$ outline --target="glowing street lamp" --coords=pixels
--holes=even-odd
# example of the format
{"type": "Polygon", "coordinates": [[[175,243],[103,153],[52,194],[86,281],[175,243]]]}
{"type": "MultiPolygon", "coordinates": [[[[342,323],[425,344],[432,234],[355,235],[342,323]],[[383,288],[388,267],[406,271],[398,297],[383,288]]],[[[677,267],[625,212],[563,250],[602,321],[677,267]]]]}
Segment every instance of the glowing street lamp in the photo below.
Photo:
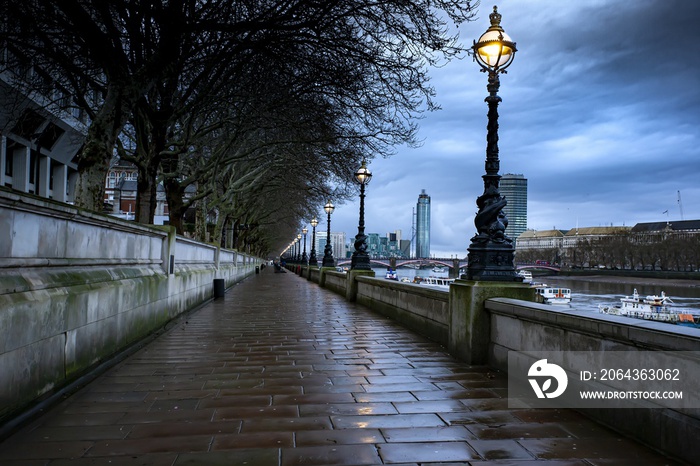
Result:
{"type": "Polygon", "coordinates": [[[359,218],[358,233],[355,238],[354,246],[355,250],[352,255],[351,260],[351,270],[371,270],[370,259],[367,250],[367,237],[365,234],[364,209],[365,187],[370,181],[372,177],[372,173],[366,166],[364,159],[360,168],[355,172],[354,176],[356,180],[360,185],[360,205],[359,218]]]}
{"type": "Polygon", "coordinates": [[[302,229],[303,239],[303,249],[302,260],[303,264],[307,264],[306,245],[306,236],[308,232],[308,231],[307,227],[302,229]]]}
{"type": "Polygon", "coordinates": [[[297,252],[295,260],[297,261],[297,262],[301,260],[301,240],[302,236],[300,232],[297,236],[296,242],[297,246],[297,252]]]}
{"type": "Polygon", "coordinates": [[[487,143],[484,182],[484,192],[476,201],[479,208],[475,218],[477,233],[472,239],[468,251],[468,265],[466,279],[471,280],[496,281],[523,281],[515,272],[514,261],[515,251],[512,239],[505,234],[508,221],[503,210],[507,203],[505,197],[501,196],[499,189],[500,176],[498,172],[500,167],[498,143],[498,115],[497,108],[502,99],[497,94],[500,87],[499,74],[504,73],[513,60],[516,50],[516,45],[500,26],[501,18],[496,6],[490,16],[491,25],[472,47],[474,58],[481,67],[481,71],[488,73],[488,86],[489,95],[485,100],[488,105],[487,143]]]}
{"type": "Polygon", "coordinates": [[[324,255],[322,263],[322,267],[335,267],[330,237],[331,239],[331,215],[335,207],[330,201],[324,206],[324,210],[327,214],[327,233],[326,244],[324,250],[324,255]]]}
{"type": "Polygon", "coordinates": [[[312,226],[312,242],[310,254],[309,259],[309,266],[314,267],[318,267],[318,261],[316,255],[316,251],[315,247],[316,243],[315,237],[316,227],[318,224],[318,220],[314,217],[310,223],[312,226]]]}

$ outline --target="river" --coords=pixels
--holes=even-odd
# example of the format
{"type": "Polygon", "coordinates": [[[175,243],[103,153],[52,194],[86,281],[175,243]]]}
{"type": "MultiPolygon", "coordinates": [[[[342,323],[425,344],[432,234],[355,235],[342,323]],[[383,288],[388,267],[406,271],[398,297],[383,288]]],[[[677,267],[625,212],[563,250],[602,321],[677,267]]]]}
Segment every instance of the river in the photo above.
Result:
{"type": "MultiPolygon", "coordinates": [[[[623,296],[633,295],[635,287],[640,295],[660,295],[662,291],[673,300],[673,308],[678,310],[685,309],[690,310],[695,314],[700,314],[700,280],[678,280],[604,276],[571,277],[557,276],[535,276],[534,281],[572,289],[572,301],[570,307],[576,310],[598,312],[598,304],[613,305],[619,304],[619,299],[623,296]]],[[[396,270],[399,279],[406,277],[412,281],[415,276],[425,277],[429,276],[448,277],[447,270],[440,272],[436,272],[430,269],[412,269],[401,267],[396,270]]],[[[373,268],[376,277],[380,278],[386,276],[386,268],[373,268]]]]}
{"type": "Polygon", "coordinates": [[[577,310],[598,312],[598,304],[614,305],[619,304],[620,297],[633,294],[635,287],[641,296],[652,295],[660,295],[662,291],[673,301],[673,309],[682,310],[690,310],[695,314],[700,314],[700,281],[693,280],[650,279],[646,278],[601,276],[583,277],[544,276],[546,277],[535,277],[534,281],[570,288],[572,292],[572,298],[571,307],[577,310]]]}

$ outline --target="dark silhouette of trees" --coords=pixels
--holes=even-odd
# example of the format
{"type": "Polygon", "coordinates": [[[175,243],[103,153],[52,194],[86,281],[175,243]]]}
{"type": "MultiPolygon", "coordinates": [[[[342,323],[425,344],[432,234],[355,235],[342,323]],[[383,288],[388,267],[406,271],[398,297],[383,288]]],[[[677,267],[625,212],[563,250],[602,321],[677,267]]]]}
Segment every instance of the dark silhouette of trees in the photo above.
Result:
{"type": "Polygon", "coordinates": [[[697,271],[700,267],[700,235],[681,231],[649,232],[634,232],[622,230],[616,234],[611,234],[594,239],[588,238],[579,238],[573,246],[564,248],[520,249],[516,251],[516,261],[522,263],[534,263],[538,260],[546,260],[566,267],[581,268],[598,268],[632,270],[652,270],[697,271]]]}
{"type": "Polygon", "coordinates": [[[3,44],[18,57],[27,57],[75,99],[73,103],[89,116],[88,134],[78,157],[79,177],[75,203],[99,211],[104,198],[104,176],[115,151],[139,168],[137,220],[145,223],[152,221],[157,183],[164,185],[172,224],[182,233],[185,211],[194,206],[216,218],[215,240],[222,241],[224,231],[235,231],[235,224],[257,225],[242,234],[262,252],[285,244],[303,219],[308,220],[330,195],[338,202],[353,193],[352,174],[360,160],[392,155],[397,144],[415,144],[416,119],[422,112],[437,109],[427,70],[466,51],[449,32],[447,20],[458,24],[471,19],[477,2],[429,0],[371,2],[366,0],[215,0],[204,2],[193,0],[64,0],[60,2],[4,2],[4,17],[11,26],[3,31],[3,44]]]}

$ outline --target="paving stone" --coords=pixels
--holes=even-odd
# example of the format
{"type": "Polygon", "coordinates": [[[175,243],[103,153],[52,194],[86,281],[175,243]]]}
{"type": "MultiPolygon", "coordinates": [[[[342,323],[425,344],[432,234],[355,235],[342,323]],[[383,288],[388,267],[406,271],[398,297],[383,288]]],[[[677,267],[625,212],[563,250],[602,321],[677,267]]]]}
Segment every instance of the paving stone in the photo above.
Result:
{"type": "Polygon", "coordinates": [[[222,450],[227,450],[243,448],[272,448],[293,447],[295,444],[295,433],[290,431],[282,432],[267,432],[229,434],[217,435],[214,440],[211,446],[211,451],[222,450]]]}
{"type": "MultiPolygon", "coordinates": [[[[441,413],[459,411],[468,411],[468,408],[458,400],[431,400],[427,401],[394,402],[394,404],[399,413],[403,414],[412,413],[441,413]]],[[[419,397],[420,392],[417,392],[415,397],[419,397]]]]}
{"type": "Polygon", "coordinates": [[[514,440],[470,440],[468,443],[475,449],[480,457],[489,460],[493,460],[534,459],[534,455],[530,453],[517,442],[514,440]]]}
{"type": "Polygon", "coordinates": [[[380,429],[387,442],[392,443],[425,442],[461,441],[475,439],[474,435],[467,429],[461,426],[445,426],[441,427],[424,427],[402,428],[386,428],[380,429]]]}
{"type": "Polygon", "coordinates": [[[225,452],[218,451],[203,453],[187,453],[179,455],[173,466],[270,466],[280,466],[280,454],[278,449],[239,449],[225,452]]]}
{"type": "Polygon", "coordinates": [[[528,439],[520,440],[519,443],[538,458],[545,459],[617,459],[630,461],[638,459],[664,461],[662,456],[633,441],[623,438],[616,438],[612,436],[607,438],[555,439],[528,439]]]}
{"type": "Polygon", "coordinates": [[[298,417],[290,418],[284,417],[280,418],[268,417],[270,418],[244,419],[241,431],[245,433],[254,432],[263,432],[286,431],[295,432],[303,430],[329,430],[333,428],[329,417],[298,417]]]}
{"type": "Polygon", "coordinates": [[[301,431],[296,433],[296,446],[347,445],[367,443],[376,444],[384,442],[384,438],[379,429],[362,428],[356,429],[340,429],[329,431],[301,431]]]}
{"type": "Polygon", "coordinates": [[[468,429],[475,434],[477,438],[486,440],[505,439],[546,438],[564,438],[571,437],[571,433],[556,424],[552,423],[516,423],[514,424],[487,425],[477,424],[469,425],[468,429]]]}
{"type": "Polygon", "coordinates": [[[375,445],[362,445],[340,445],[332,446],[300,447],[282,450],[281,466],[305,466],[322,465],[326,466],[335,465],[371,465],[382,464],[375,445]]]}
{"type": "Polygon", "coordinates": [[[404,463],[410,461],[414,461],[418,463],[439,462],[465,462],[478,457],[473,449],[465,442],[422,442],[418,443],[396,443],[380,444],[378,448],[380,456],[385,464],[400,463],[404,463]]]}
{"type": "Polygon", "coordinates": [[[440,427],[446,424],[437,414],[399,414],[397,415],[387,415],[377,416],[369,415],[347,416],[331,416],[333,424],[337,429],[353,428],[379,428],[402,427],[440,427]]]}

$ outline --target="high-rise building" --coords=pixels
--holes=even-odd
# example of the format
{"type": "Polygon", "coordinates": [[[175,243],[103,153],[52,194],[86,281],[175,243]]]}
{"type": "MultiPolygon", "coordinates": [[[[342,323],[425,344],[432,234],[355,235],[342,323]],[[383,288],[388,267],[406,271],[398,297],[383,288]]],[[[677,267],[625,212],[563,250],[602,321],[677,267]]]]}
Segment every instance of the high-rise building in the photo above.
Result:
{"type": "Polygon", "coordinates": [[[416,258],[430,258],[430,196],[426,194],[426,193],[424,188],[418,198],[416,213],[416,258]]]}
{"type": "MultiPolygon", "coordinates": [[[[333,256],[335,260],[346,258],[347,254],[346,237],[346,232],[331,232],[331,244],[333,256]]],[[[325,250],[327,232],[316,230],[316,253],[319,260],[323,257],[325,250]]]]}
{"type": "Polygon", "coordinates": [[[380,237],[378,233],[368,233],[367,236],[368,253],[372,259],[373,258],[380,257],[381,253],[380,248],[380,237]]]}
{"type": "Polygon", "coordinates": [[[521,174],[504,174],[500,181],[500,189],[501,195],[505,196],[507,204],[503,211],[506,215],[509,223],[505,234],[514,240],[527,229],[527,179],[521,174]]]}

